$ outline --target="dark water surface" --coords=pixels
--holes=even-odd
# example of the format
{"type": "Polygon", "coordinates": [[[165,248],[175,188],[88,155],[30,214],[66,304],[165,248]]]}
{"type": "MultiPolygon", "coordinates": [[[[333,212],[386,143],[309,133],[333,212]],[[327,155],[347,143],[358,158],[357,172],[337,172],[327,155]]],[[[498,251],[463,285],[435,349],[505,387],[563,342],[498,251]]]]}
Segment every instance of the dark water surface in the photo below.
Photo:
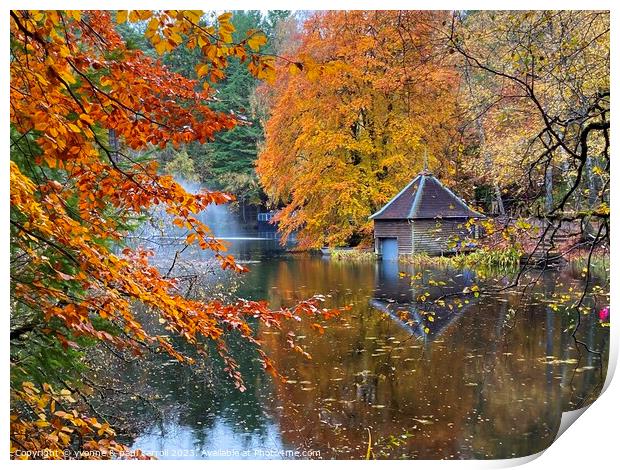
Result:
{"type": "MultiPolygon", "coordinates": [[[[321,322],[326,331],[321,336],[306,321],[294,326],[296,341],[312,355],[312,361],[290,352],[286,346],[287,327],[283,331],[259,330],[257,334],[287,380],[283,383],[263,374],[249,347],[233,346],[248,388],[243,394],[208,366],[189,368],[158,354],[139,363],[118,366],[116,375],[139,391],[119,408],[136,417],[140,427],[130,446],[154,453],[161,458],[365,458],[370,437],[372,455],[377,458],[467,459],[520,457],[541,451],[554,440],[563,410],[575,409],[596,399],[606,371],[608,329],[600,325],[595,312],[603,306],[588,298],[577,337],[602,355],[579,351],[571,334],[576,320],[574,311],[554,304],[564,295],[572,295],[583,285],[579,270],[567,269],[540,274],[539,283],[528,290],[513,290],[490,296],[453,296],[468,286],[502,286],[508,280],[491,276],[483,280],[472,270],[459,271],[382,262],[348,263],[310,255],[285,255],[274,240],[235,240],[230,250],[241,260],[249,261],[250,273],[235,278],[213,278],[213,282],[223,293],[254,299],[265,298],[278,307],[318,294],[326,294],[326,306],[352,306],[338,318],[321,322]],[[421,295],[432,299],[447,293],[445,306],[422,302],[421,295]]],[[[209,262],[207,255],[185,251],[178,269],[196,268],[209,262]]],[[[156,253],[161,264],[172,256],[162,248],[156,253]]]]}

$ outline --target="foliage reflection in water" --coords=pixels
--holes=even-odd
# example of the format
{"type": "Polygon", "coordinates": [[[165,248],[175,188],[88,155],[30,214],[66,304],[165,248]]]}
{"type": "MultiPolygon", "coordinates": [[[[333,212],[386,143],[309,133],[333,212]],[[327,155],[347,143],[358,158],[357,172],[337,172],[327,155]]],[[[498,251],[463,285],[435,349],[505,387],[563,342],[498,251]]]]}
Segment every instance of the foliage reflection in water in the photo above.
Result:
{"type": "MultiPolygon", "coordinates": [[[[420,302],[420,294],[431,299],[447,294],[446,299],[475,284],[500,286],[508,280],[500,278],[482,280],[472,271],[425,268],[393,263],[339,263],[327,258],[279,254],[275,241],[234,241],[230,250],[241,259],[251,262],[251,272],[239,278],[217,279],[220,288],[246,298],[265,298],[275,305],[287,305],[315,294],[326,294],[326,306],[352,305],[340,318],[323,322],[324,335],[302,322],[295,330],[297,341],[312,355],[312,361],[291,353],[286,346],[287,331],[258,331],[260,340],[288,380],[280,383],[261,372],[249,347],[240,345],[235,352],[246,381],[247,392],[238,392],[218,374],[218,364],[205,363],[191,369],[157,355],[110,368],[116,378],[133,387],[134,394],[115,406],[132,417],[126,427],[137,430],[129,440],[132,446],[170,458],[280,458],[297,457],[330,458],[365,458],[371,435],[371,455],[377,458],[471,459],[476,458],[508,458],[528,455],[545,449],[555,438],[562,412],[592,402],[599,393],[606,371],[608,330],[600,325],[595,314],[584,314],[577,338],[605,354],[601,356],[577,350],[571,333],[576,317],[565,307],[556,308],[553,299],[583,287],[578,270],[546,271],[531,289],[509,290],[497,295],[448,301],[444,306],[420,302]],[[412,279],[426,288],[412,287],[412,279]]],[[[182,255],[193,266],[200,264],[200,254],[187,252],[182,255]]],[[[591,312],[603,305],[588,305],[591,312]]],[[[160,254],[162,261],[172,257],[160,254]]]]}

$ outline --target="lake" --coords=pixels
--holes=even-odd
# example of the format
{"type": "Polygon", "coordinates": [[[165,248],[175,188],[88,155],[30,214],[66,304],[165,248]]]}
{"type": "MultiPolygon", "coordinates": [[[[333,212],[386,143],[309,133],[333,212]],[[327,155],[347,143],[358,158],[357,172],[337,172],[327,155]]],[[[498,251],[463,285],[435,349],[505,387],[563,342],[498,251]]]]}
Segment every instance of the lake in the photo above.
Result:
{"type": "MultiPolygon", "coordinates": [[[[604,298],[588,298],[577,336],[595,353],[577,349],[572,333],[576,318],[574,310],[556,303],[576,294],[584,282],[579,269],[569,265],[560,271],[532,272],[525,279],[538,282],[527,289],[511,289],[479,297],[459,295],[466,287],[499,288],[509,285],[509,276],[483,275],[479,272],[384,262],[345,262],[319,256],[285,253],[275,240],[232,240],[230,251],[252,270],[244,275],[212,274],[208,254],[187,249],[173,268],[176,275],[203,270],[202,288],[193,287],[192,293],[268,300],[276,307],[321,294],[326,296],[325,306],[351,306],[340,317],[319,323],[325,328],[322,336],[307,322],[287,326],[281,331],[260,329],[256,334],[287,380],[282,382],[262,373],[251,348],[233,340],[231,348],[240,365],[248,390],[239,393],[223,375],[216,360],[188,367],[157,353],[129,363],[108,358],[109,368],[101,373],[132,391],[113,408],[125,417],[131,435],[123,437],[128,445],[163,458],[267,458],[364,459],[370,449],[372,458],[477,459],[521,457],[546,449],[556,436],[562,412],[586,405],[598,396],[607,370],[608,328],[600,326],[596,312],[609,301],[604,298]],[[290,329],[313,359],[289,352],[285,341],[290,329]],[[428,302],[445,294],[445,305],[428,302]]],[[[176,246],[156,246],[155,260],[164,269],[171,262],[176,246]]]]}

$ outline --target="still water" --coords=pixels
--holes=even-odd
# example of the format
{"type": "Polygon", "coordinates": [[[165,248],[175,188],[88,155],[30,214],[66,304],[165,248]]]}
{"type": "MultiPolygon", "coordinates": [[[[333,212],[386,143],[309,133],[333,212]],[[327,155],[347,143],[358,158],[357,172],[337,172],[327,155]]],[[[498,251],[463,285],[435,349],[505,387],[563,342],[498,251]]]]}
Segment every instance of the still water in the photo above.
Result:
{"type": "MultiPolygon", "coordinates": [[[[582,287],[581,271],[568,267],[560,271],[530,274],[539,281],[528,289],[509,290],[489,296],[454,296],[469,286],[501,287],[508,284],[508,278],[493,275],[481,280],[477,272],[378,262],[341,262],[319,256],[285,254],[274,240],[232,240],[231,251],[252,270],[247,274],[221,277],[211,274],[209,283],[227,296],[269,300],[275,307],[320,294],[326,295],[326,306],[351,306],[338,318],[320,322],[326,331],[321,336],[306,322],[286,326],[282,331],[258,330],[258,337],[287,380],[282,382],[264,374],[249,347],[232,345],[248,390],[237,392],[215,367],[205,364],[190,368],[157,354],[139,361],[109,366],[115,378],[136,392],[116,407],[117,413],[132,417],[127,427],[135,429],[126,443],[162,458],[282,458],[365,459],[370,439],[370,455],[376,458],[464,459],[505,458],[524,456],[543,450],[554,440],[563,410],[575,409],[596,399],[606,373],[608,328],[601,326],[595,313],[606,302],[605,298],[590,299],[576,337],[600,355],[578,350],[571,334],[576,320],[574,311],[554,303],[582,287]],[[286,347],[286,335],[291,329],[313,360],[291,353],[286,347]],[[448,293],[445,306],[422,302],[420,295],[433,299],[448,293]]],[[[180,272],[209,264],[206,255],[186,250],[176,268],[180,272]]],[[[156,261],[163,265],[172,258],[170,248],[156,248],[156,261]]]]}

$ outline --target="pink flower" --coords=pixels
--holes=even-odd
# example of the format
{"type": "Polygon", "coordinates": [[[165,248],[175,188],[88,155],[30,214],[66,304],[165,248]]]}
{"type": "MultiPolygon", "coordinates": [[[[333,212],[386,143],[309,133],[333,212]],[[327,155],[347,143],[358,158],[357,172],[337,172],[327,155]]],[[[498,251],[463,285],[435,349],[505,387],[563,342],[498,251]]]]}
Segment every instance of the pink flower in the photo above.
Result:
{"type": "Polygon", "coordinates": [[[609,306],[608,306],[601,309],[598,314],[600,322],[606,322],[609,318],[610,314],[610,310],[609,306]]]}

